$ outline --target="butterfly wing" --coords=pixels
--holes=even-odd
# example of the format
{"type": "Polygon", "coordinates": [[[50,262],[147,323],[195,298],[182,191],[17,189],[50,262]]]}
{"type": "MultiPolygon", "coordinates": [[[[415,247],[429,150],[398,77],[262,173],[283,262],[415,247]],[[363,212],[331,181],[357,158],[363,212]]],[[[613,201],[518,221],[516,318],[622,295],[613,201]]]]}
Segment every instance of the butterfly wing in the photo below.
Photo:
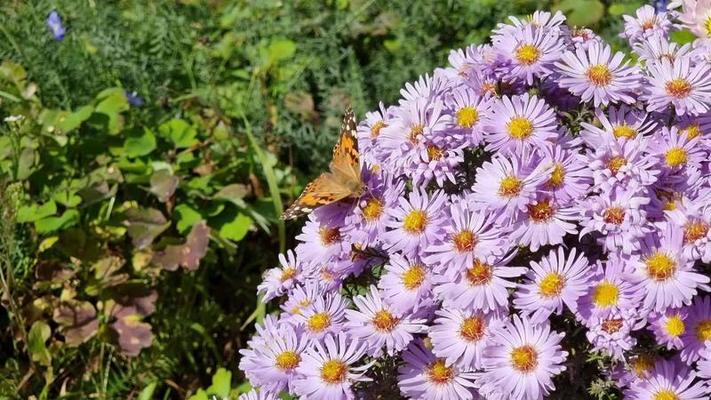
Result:
{"type": "Polygon", "coordinates": [[[333,153],[333,158],[330,167],[331,171],[351,187],[358,187],[361,181],[361,172],[357,138],[356,135],[356,123],[353,111],[349,108],[346,112],[343,119],[341,127],[341,132],[338,143],[334,146],[333,153]]]}
{"type": "Polygon", "coordinates": [[[319,206],[330,204],[345,198],[351,195],[352,191],[347,187],[332,173],[323,173],[318,177],[307,185],[302,193],[297,199],[282,215],[282,219],[287,220],[296,218],[309,213],[319,206]]]}

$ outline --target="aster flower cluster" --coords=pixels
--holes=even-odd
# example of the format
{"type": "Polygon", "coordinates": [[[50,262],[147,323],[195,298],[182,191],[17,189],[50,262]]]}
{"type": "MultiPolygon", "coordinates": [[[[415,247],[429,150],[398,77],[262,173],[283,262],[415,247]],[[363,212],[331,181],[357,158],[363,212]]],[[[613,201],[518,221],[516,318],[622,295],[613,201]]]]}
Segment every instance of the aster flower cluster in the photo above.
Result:
{"type": "Polygon", "coordinates": [[[256,390],[244,398],[275,399],[284,391],[303,399],[407,398],[416,399],[543,399],[575,379],[606,380],[628,399],[707,400],[711,392],[711,214],[711,31],[706,0],[680,2],[678,9],[659,11],[647,5],[625,19],[624,36],[639,61],[615,51],[590,29],[567,27],[562,13],[537,12],[527,19],[514,18],[494,30],[490,43],[452,51],[447,66],[404,86],[400,103],[367,113],[357,129],[365,192],[360,198],[320,207],[310,214],[294,249],[280,256],[280,266],[267,271],[258,290],[265,300],[279,302],[280,312],[266,317],[242,354],[240,366],[256,390]],[[670,42],[669,34],[684,25],[700,35],[694,43],[682,46],[670,42]]]}

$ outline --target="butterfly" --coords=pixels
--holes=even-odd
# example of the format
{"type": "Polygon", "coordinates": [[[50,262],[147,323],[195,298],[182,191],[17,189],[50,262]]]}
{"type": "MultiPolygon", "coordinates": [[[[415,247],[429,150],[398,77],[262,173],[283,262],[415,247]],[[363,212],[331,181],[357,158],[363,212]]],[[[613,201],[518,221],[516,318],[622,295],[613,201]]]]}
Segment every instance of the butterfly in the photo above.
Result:
{"type": "Polygon", "coordinates": [[[302,193],[292,205],[280,217],[285,220],[293,219],[311,212],[317,207],[333,203],[348,198],[359,198],[365,189],[361,176],[360,159],[356,134],[356,122],[353,112],[350,108],[345,111],[341,127],[339,140],[333,150],[332,160],[329,166],[329,171],[323,173],[307,185],[302,193]]]}

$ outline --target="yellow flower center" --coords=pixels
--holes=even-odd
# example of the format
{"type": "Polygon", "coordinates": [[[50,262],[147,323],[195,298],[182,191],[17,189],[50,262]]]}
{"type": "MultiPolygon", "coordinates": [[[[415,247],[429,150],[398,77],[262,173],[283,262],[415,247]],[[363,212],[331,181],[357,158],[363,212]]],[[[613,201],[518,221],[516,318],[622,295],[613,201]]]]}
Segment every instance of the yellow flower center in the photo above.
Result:
{"type": "Polygon", "coordinates": [[[661,390],[656,392],[652,400],[679,400],[679,397],[672,391],[668,389],[663,389],[661,390]]]}
{"type": "Polygon", "coordinates": [[[427,226],[428,219],[427,215],[425,211],[416,209],[411,211],[405,218],[403,222],[403,227],[405,231],[411,234],[420,234],[424,231],[427,226]]]}
{"type": "Polygon", "coordinates": [[[549,199],[544,199],[535,204],[529,204],[527,207],[529,216],[533,222],[538,223],[547,222],[551,219],[555,212],[555,209],[551,205],[549,199]]]}
{"type": "Polygon", "coordinates": [[[282,272],[280,280],[282,283],[288,280],[293,278],[296,275],[297,271],[295,268],[290,266],[282,270],[282,272]]]}
{"type": "Polygon", "coordinates": [[[637,377],[642,378],[646,376],[650,372],[653,370],[655,362],[653,356],[649,354],[641,354],[630,362],[630,366],[632,371],[637,377]]]}
{"type": "Polygon", "coordinates": [[[617,173],[622,166],[626,165],[627,162],[625,158],[621,156],[618,156],[611,158],[607,161],[606,165],[609,171],[610,170],[613,174],[617,174],[617,173]]]}
{"type": "Polygon", "coordinates": [[[623,324],[623,320],[621,319],[607,319],[602,322],[601,326],[603,330],[604,331],[609,334],[613,334],[617,332],[622,328],[623,324]]]}
{"type": "Polygon", "coordinates": [[[456,113],[457,123],[460,127],[469,128],[473,127],[479,120],[479,114],[477,109],[471,106],[466,106],[459,109],[456,113]]]}
{"type": "Polygon", "coordinates": [[[409,139],[412,144],[416,144],[418,142],[419,138],[424,132],[424,126],[421,124],[416,124],[411,127],[409,135],[409,139]]]}
{"type": "Polygon", "coordinates": [[[709,224],[704,221],[700,220],[696,220],[687,222],[684,227],[684,243],[691,243],[702,238],[706,236],[709,230],[709,224]]]}
{"type": "Polygon", "coordinates": [[[687,152],[683,148],[679,147],[674,147],[666,152],[665,157],[666,164],[670,167],[674,168],[685,164],[687,160],[687,152]]]}
{"type": "Polygon", "coordinates": [[[623,138],[632,139],[636,137],[638,133],[636,129],[626,124],[624,124],[613,127],[613,135],[617,138],[623,138]]]}
{"type": "Polygon", "coordinates": [[[546,298],[550,298],[554,297],[559,296],[565,286],[566,281],[565,277],[555,272],[551,272],[544,277],[539,284],[539,291],[542,296],[546,298]]]}
{"type": "Polygon", "coordinates": [[[311,316],[307,321],[307,325],[308,329],[312,332],[318,333],[323,331],[330,326],[331,322],[331,318],[329,314],[325,312],[319,312],[321,313],[316,313],[311,316]]]}
{"type": "Polygon", "coordinates": [[[429,366],[427,370],[427,374],[430,381],[436,384],[446,384],[452,381],[454,377],[454,372],[452,368],[446,366],[444,360],[438,359],[429,366]]]}
{"type": "Polygon", "coordinates": [[[371,126],[370,133],[371,138],[374,139],[378,137],[382,128],[387,127],[387,125],[384,121],[380,120],[379,120],[371,126]]]}
{"type": "Polygon", "coordinates": [[[674,276],[676,269],[676,262],[668,255],[660,251],[656,251],[645,259],[645,264],[647,268],[647,273],[649,277],[656,281],[661,282],[665,281],[674,276]]]}
{"type": "Polygon", "coordinates": [[[601,64],[597,64],[592,66],[587,70],[586,75],[589,81],[593,84],[597,86],[606,86],[611,82],[612,78],[612,73],[606,65],[601,64]]]}
{"type": "Polygon", "coordinates": [[[705,32],[706,30],[706,35],[709,37],[711,37],[711,16],[707,18],[704,24],[705,32]]]}
{"type": "Polygon", "coordinates": [[[696,335],[699,341],[703,341],[702,342],[711,340],[711,319],[707,319],[700,322],[696,327],[696,335]]]}
{"type": "Polygon", "coordinates": [[[384,209],[382,201],[376,197],[372,197],[367,200],[365,205],[362,209],[363,216],[366,221],[371,222],[377,220],[382,214],[384,209]]]}
{"type": "Polygon", "coordinates": [[[423,266],[417,264],[409,267],[402,276],[401,280],[404,286],[409,290],[413,290],[420,287],[423,282],[425,278],[425,270],[423,266]]]}
{"type": "Polygon", "coordinates": [[[443,157],[444,151],[440,148],[434,145],[428,145],[427,148],[427,153],[429,160],[434,161],[439,160],[443,157]]]}
{"type": "Polygon", "coordinates": [[[322,226],[319,230],[320,238],[323,245],[328,246],[332,244],[341,240],[340,232],[339,228],[331,228],[322,226]]]}
{"type": "Polygon", "coordinates": [[[322,365],[320,371],[322,380],[329,384],[338,384],[343,382],[346,378],[348,371],[348,367],[343,361],[339,360],[329,360],[322,365]]]}
{"type": "Polygon", "coordinates": [[[692,89],[692,85],[685,79],[681,78],[677,78],[666,82],[665,88],[668,95],[677,98],[683,98],[687,97],[690,93],[692,89]]]}
{"type": "Polygon", "coordinates": [[[472,231],[468,230],[463,230],[456,234],[452,237],[452,241],[456,250],[459,252],[468,252],[472,251],[475,247],[477,243],[477,238],[472,231]]]}
{"type": "Polygon", "coordinates": [[[479,341],[483,338],[486,326],[486,324],[483,318],[478,316],[473,316],[463,320],[460,326],[460,330],[459,332],[461,337],[468,341],[473,342],[479,341]]]}
{"type": "Polygon", "coordinates": [[[525,44],[518,47],[515,51],[515,57],[518,61],[520,63],[524,65],[531,65],[538,61],[540,57],[540,53],[539,49],[535,46],[531,44],[525,44]]]}
{"type": "Polygon", "coordinates": [[[280,369],[286,371],[292,370],[297,367],[301,359],[299,355],[295,352],[291,351],[285,351],[277,355],[275,362],[276,366],[280,369]]]}
{"type": "Polygon", "coordinates": [[[607,281],[603,281],[594,288],[592,297],[594,304],[600,307],[607,307],[612,306],[617,304],[619,297],[619,288],[614,283],[607,281]]]}
{"type": "Polygon", "coordinates": [[[466,277],[472,286],[476,286],[483,285],[488,283],[492,280],[493,276],[493,268],[489,265],[483,262],[476,258],[472,267],[468,268],[466,272],[466,277]]]}
{"type": "Polygon", "coordinates": [[[521,192],[522,188],[522,181],[514,176],[507,176],[500,181],[499,185],[498,194],[503,197],[511,198],[517,196],[521,192]]]}
{"type": "Polygon", "coordinates": [[[533,132],[534,127],[532,121],[527,118],[523,117],[514,117],[508,122],[507,127],[508,132],[511,137],[519,140],[523,140],[529,137],[533,132]]]}
{"type": "Polygon", "coordinates": [[[396,327],[399,322],[399,319],[395,317],[389,312],[385,310],[381,310],[376,313],[372,320],[373,325],[380,331],[386,332],[390,332],[396,327]]]}
{"type": "Polygon", "coordinates": [[[693,139],[697,137],[701,134],[701,128],[699,124],[697,123],[693,123],[686,128],[678,131],[679,135],[686,133],[688,139],[693,139]]]}
{"type": "Polygon", "coordinates": [[[515,369],[520,372],[527,373],[532,372],[536,367],[538,363],[538,353],[532,346],[528,345],[524,345],[513,349],[510,354],[511,363],[514,368],[515,369]]]}
{"type": "Polygon", "coordinates": [[[678,337],[685,333],[685,324],[679,315],[672,315],[668,316],[666,322],[664,326],[665,330],[670,336],[674,337],[678,337]]]}
{"type": "Polygon", "coordinates": [[[552,171],[549,179],[546,184],[549,188],[556,189],[562,187],[564,182],[566,172],[562,164],[556,163],[552,171]]]}
{"type": "Polygon", "coordinates": [[[618,225],[622,224],[624,220],[625,215],[625,211],[622,207],[616,206],[612,206],[608,208],[603,212],[603,220],[607,223],[618,225]]]}

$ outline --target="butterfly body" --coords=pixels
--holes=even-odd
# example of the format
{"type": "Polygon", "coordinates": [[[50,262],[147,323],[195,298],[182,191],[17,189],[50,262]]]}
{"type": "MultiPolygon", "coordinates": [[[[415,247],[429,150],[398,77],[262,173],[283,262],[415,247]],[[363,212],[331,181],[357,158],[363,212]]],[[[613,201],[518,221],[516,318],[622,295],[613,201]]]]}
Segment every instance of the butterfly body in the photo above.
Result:
{"type": "Polygon", "coordinates": [[[365,187],[362,181],[360,161],[356,133],[356,124],[353,112],[349,108],[344,116],[339,139],[333,150],[333,158],[329,166],[329,171],[323,173],[307,185],[301,195],[282,215],[283,220],[293,219],[309,213],[319,206],[330,204],[349,198],[358,198],[363,194],[365,187]]]}

